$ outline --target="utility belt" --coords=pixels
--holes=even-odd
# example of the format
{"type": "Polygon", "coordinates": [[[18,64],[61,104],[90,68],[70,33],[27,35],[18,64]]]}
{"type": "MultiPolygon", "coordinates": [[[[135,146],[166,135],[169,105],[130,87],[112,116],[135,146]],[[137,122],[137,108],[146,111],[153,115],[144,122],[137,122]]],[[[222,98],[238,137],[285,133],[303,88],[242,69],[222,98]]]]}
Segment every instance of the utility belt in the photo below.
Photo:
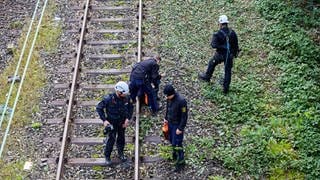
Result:
{"type": "Polygon", "coordinates": [[[176,125],[180,124],[180,121],[176,120],[168,120],[170,124],[176,125]]]}
{"type": "Polygon", "coordinates": [[[113,126],[114,124],[114,126],[123,124],[125,120],[125,117],[120,116],[122,117],[118,118],[112,118],[108,119],[113,126]]]}

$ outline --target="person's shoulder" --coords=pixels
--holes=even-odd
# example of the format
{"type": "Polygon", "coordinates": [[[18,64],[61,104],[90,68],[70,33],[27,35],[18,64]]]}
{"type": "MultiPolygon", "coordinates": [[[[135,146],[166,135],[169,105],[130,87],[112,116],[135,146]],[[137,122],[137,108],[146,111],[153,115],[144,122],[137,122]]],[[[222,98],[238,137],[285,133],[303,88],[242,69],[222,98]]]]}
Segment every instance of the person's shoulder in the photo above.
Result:
{"type": "Polygon", "coordinates": [[[184,96],[179,93],[177,93],[178,98],[180,102],[187,102],[186,98],[184,97],[186,96],[184,96]]]}
{"type": "Polygon", "coordinates": [[[133,103],[133,101],[131,97],[130,96],[126,96],[125,101],[129,103],[133,103]]]}
{"type": "Polygon", "coordinates": [[[222,38],[226,35],[223,34],[225,34],[221,28],[219,31],[218,29],[218,31],[214,33],[214,36],[217,38],[222,38]]]}
{"type": "Polygon", "coordinates": [[[113,100],[111,99],[114,98],[114,94],[116,93],[111,93],[109,94],[104,96],[104,100],[107,101],[113,100]]]}
{"type": "Polygon", "coordinates": [[[146,66],[154,66],[152,65],[157,64],[155,59],[151,58],[147,59],[140,62],[142,63],[146,66]]]}
{"type": "Polygon", "coordinates": [[[188,107],[187,102],[187,101],[185,97],[182,95],[180,95],[179,98],[179,107],[181,108],[182,112],[186,112],[187,110],[187,105],[188,107]]]}
{"type": "Polygon", "coordinates": [[[148,62],[156,62],[156,60],[152,57],[150,58],[149,58],[143,61],[148,62]]]}
{"type": "Polygon", "coordinates": [[[181,102],[182,100],[183,104],[187,104],[187,101],[185,97],[183,95],[181,99],[181,102]]]}
{"type": "Polygon", "coordinates": [[[219,29],[218,31],[214,32],[213,31],[213,36],[217,36],[221,33],[219,29]]]}
{"type": "Polygon", "coordinates": [[[230,34],[236,35],[236,31],[234,29],[230,28],[229,27],[230,34]]]}

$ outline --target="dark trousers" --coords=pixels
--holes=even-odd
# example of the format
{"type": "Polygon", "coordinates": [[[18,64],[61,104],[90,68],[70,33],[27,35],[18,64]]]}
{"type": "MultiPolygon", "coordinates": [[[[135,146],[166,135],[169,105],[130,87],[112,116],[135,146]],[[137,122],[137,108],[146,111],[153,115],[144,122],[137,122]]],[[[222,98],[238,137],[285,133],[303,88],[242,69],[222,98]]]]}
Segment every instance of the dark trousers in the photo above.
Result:
{"type": "Polygon", "coordinates": [[[135,100],[137,95],[138,95],[138,91],[139,92],[143,94],[146,93],[148,97],[148,101],[150,108],[151,106],[152,112],[158,112],[158,105],[156,100],[156,96],[155,92],[150,83],[145,83],[144,80],[138,80],[132,79],[134,80],[131,80],[129,85],[130,91],[130,96],[132,100],[135,100]]]}
{"type": "Polygon", "coordinates": [[[104,151],[105,156],[106,158],[110,158],[111,153],[113,149],[113,146],[116,140],[117,140],[117,145],[118,155],[123,155],[125,144],[125,128],[124,128],[120,126],[114,126],[114,128],[109,134],[109,135],[106,140],[106,145],[104,151]]]}
{"type": "Polygon", "coordinates": [[[185,162],[184,161],[184,153],[182,144],[183,142],[183,133],[178,135],[177,136],[176,131],[179,125],[176,125],[169,122],[169,140],[173,148],[173,159],[175,159],[177,160],[177,164],[185,162]]]}
{"type": "Polygon", "coordinates": [[[231,75],[233,64],[233,57],[232,53],[226,60],[226,57],[227,56],[216,53],[209,61],[206,73],[207,78],[209,79],[211,78],[213,73],[216,66],[221,63],[224,62],[224,78],[223,87],[225,92],[226,92],[230,89],[229,88],[231,81],[231,75]]]}

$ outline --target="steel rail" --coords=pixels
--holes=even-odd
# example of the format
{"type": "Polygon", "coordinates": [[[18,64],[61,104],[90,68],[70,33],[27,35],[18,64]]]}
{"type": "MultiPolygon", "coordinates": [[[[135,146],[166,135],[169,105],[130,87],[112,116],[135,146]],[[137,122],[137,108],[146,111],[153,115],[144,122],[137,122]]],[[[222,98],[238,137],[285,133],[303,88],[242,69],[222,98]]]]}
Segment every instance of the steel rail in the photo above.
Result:
{"type": "Polygon", "coordinates": [[[58,167],[57,169],[56,180],[60,180],[62,177],[64,165],[65,161],[64,162],[64,157],[67,145],[67,141],[69,134],[69,123],[71,120],[72,107],[75,94],[74,92],[77,87],[76,88],[79,72],[79,68],[80,62],[83,46],[84,37],[86,32],[87,19],[88,15],[90,0],[86,0],[84,13],[83,17],[83,21],[82,25],[81,30],[79,45],[77,51],[76,61],[74,67],[74,72],[73,77],[70,94],[69,99],[67,112],[66,116],[66,120],[64,125],[64,129],[62,142],[61,147],[59,158],[58,167]]]}
{"type": "Polygon", "coordinates": [[[30,51],[29,52],[27,60],[23,73],[20,84],[19,85],[14,103],[12,110],[4,136],[2,142],[0,152],[0,159],[6,143],[6,141],[7,137],[9,133],[10,128],[13,118],[14,114],[19,98],[23,83],[27,73],[28,67],[32,57],[33,51],[38,35],[41,25],[43,17],[47,4],[48,0],[46,0],[43,7],[41,14],[36,30],[31,47],[30,51]]]}
{"type": "MultiPolygon", "coordinates": [[[[136,97],[136,112],[135,131],[135,164],[134,175],[134,179],[137,180],[139,179],[139,167],[140,161],[139,163],[140,158],[140,154],[139,137],[139,121],[140,117],[139,114],[140,104],[139,99],[140,98],[136,97]]],[[[140,62],[141,61],[142,45],[142,6],[143,8],[142,0],[139,0],[139,12],[138,31],[138,50],[137,55],[138,60],[136,61],[140,62]]]]}

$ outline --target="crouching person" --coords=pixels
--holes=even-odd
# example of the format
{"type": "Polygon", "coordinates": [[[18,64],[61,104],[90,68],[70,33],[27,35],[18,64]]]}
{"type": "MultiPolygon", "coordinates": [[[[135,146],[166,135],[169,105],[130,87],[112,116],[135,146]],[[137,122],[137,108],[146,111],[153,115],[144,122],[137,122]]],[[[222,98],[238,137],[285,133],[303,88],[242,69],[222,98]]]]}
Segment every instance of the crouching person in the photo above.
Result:
{"type": "Polygon", "coordinates": [[[175,172],[179,172],[183,168],[185,164],[184,153],[182,145],[183,143],[184,129],[185,129],[188,117],[187,101],[180,94],[176,92],[172,85],[166,85],[163,91],[167,98],[167,102],[166,113],[164,121],[165,123],[168,122],[169,128],[169,140],[173,148],[173,151],[172,158],[176,161],[175,166],[175,172]]]}
{"type": "Polygon", "coordinates": [[[112,164],[111,158],[110,158],[114,143],[117,141],[118,156],[123,163],[127,160],[124,154],[125,140],[125,129],[129,124],[129,120],[131,119],[133,111],[133,106],[129,96],[128,97],[129,92],[129,88],[126,82],[120,81],[115,85],[115,93],[112,93],[104,97],[102,101],[96,106],[96,110],[100,117],[103,122],[105,129],[104,133],[107,133],[106,145],[104,151],[106,162],[107,167],[112,164]]]}

